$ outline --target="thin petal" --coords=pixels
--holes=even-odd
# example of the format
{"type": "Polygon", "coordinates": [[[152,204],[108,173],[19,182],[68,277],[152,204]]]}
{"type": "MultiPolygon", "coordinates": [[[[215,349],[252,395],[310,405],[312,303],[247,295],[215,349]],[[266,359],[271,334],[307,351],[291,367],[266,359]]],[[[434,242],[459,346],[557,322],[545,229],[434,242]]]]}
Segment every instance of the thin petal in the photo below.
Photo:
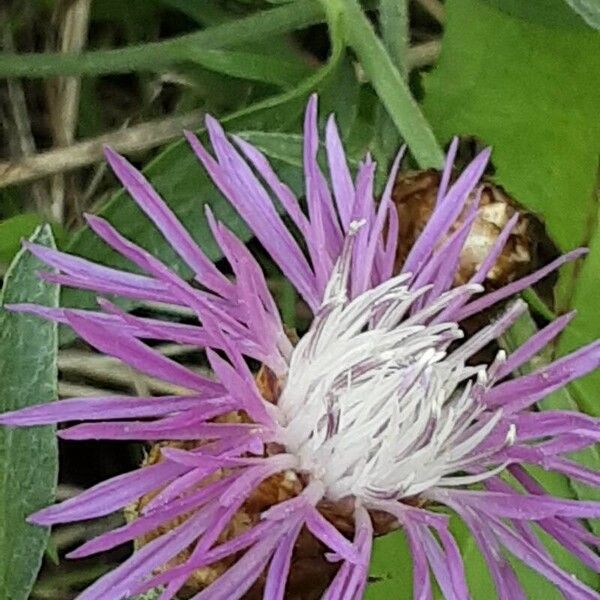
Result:
{"type": "Polygon", "coordinates": [[[172,360],[165,357],[155,350],[147,346],[135,338],[124,335],[116,328],[103,327],[80,316],[71,314],[67,318],[70,326],[86,341],[100,351],[120,359],[142,372],[188,389],[200,392],[206,397],[225,396],[224,388],[219,384],[195,373],[172,360]]]}
{"type": "Polygon", "coordinates": [[[564,386],[568,383],[600,367],[600,342],[594,342],[578,350],[533,373],[500,384],[491,389],[484,397],[484,401],[488,407],[502,407],[505,414],[519,411],[525,409],[552,392],[564,386]]]}
{"type": "Polygon", "coordinates": [[[463,172],[456,182],[451,187],[443,201],[434,211],[423,231],[412,248],[402,268],[402,273],[418,273],[440,239],[444,236],[460,214],[471,193],[485,171],[490,155],[490,150],[486,149],[479,154],[463,172]]]}
{"type": "Polygon", "coordinates": [[[458,321],[461,321],[484,310],[500,301],[517,293],[533,285],[566,263],[574,261],[583,256],[587,253],[587,249],[580,248],[561,256],[544,267],[535,272],[484,296],[468,304],[459,310],[454,318],[458,321]]]}
{"type": "Polygon", "coordinates": [[[48,507],[34,514],[29,520],[33,523],[41,525],[48,525],[85,520],[106,515],[118,510],[147,493],[163,486],[186,471],[186,467],[172,463],[160,463],[112,478],[89,489],[75,497],[65,501],[60,504],[48,507]]]}
{"type": "Polygon", "coordinates": [[[190,267],[196,273],[196,279],[205,286],[226,297],[232,293],[232,285],[200,249],[189,233],[182,225],[167,205],[158,195],[142,174],[138,171],[124,158],[110,148],[105,146],[105,156],[113,171],[138,205],[155,224],[175,251],[190,267]]]}
{"type": "Polygon", "coordinates": [[[115,396],[71,398],[53,403],[33,406],[0,415],[0,423],[5,425],[22,426],[40,425],[70,421],[85,420],[91,421],[96,420],[160,416],[198,408],[206,409],[210,406],[225,406],[224,410],[230,409],[233,403],[219,399],[205,399],[193,396],[136,397],[113,395],[115,396]]]}

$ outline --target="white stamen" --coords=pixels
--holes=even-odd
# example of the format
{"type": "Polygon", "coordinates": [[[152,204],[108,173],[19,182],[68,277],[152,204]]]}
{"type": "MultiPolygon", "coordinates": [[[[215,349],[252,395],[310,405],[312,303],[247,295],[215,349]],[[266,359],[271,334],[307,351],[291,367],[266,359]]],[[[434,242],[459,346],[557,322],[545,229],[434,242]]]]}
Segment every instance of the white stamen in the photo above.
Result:
{"type": "MultiPolygon", "coordinates": [[[[298,457],[300,471],[323,483],[327,498],[336,500],[349,496],[365,501],[413,496],[437,485],[452,485],[460,481],[485,479],[489,472],[473,476],[460,474],[462,466],[470,463],[478,448],[496,426],[501,415],[485,413],[480,397],[491,381],[483,366],[468,366],[464,363],[472,354],[464,345],[449,354],[450,344],[464,335],[456,323],[435,323],[435,318],[457,298],[479,292],[480,285],[467,285],[448,291],[410,316],[411,307],[432,287],[410,290],[410,274],[395,277],[351,300],[348,296],[351,258],[355,236],[350,234],[328,284],[325,299],[309,330],[293,350],[287,377],[279,400],[281,441],[289,452],[298,457]]],[[[471,347],[476,351],[496,335],[495,327],[489,327],[471,347]]],[[[353,235],[363,225],[358,222],[351,225],[353,235]]]]}
{"type": "Polygon", "coordinates": [[[516,426],[514,423],[509,426],[509,429],[506,437],[506,441],[507,445],[511,446],[515,443],[516,439],[517,431],[516,426]]]}

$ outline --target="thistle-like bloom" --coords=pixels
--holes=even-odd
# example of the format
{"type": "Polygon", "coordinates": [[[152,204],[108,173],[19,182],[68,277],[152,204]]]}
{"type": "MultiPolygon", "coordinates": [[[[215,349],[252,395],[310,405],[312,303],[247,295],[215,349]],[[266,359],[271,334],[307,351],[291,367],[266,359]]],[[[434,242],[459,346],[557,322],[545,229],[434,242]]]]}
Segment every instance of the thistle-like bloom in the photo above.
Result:
{"type": "Polygon", "coordinates": [[[405,531],[413,556],[414,598],[432,598],[432,574],[447,599],[469,599],[461,555],[448,527],[449,512],[455,512],[470,529],[486,561],[501,600],[516,600],[526,597],[506,557],[507,551],[539,572],[569,598],[599,598],[598,594],[556,565],[537,536],[540,529],[591,568],[599,571],[600,560],[592,547],[598,543],[580,519],[600,517],[600,503],[562,499],[549,494],[530,471],[531,464],[560,473],[591,486],[600,486],[600,476],[569,459],[568,454],[600,441],[599,420],[572,411],[536,411],[536,401],[600,365],[600,343],[594,343],[529,375],[510,376],[563,330],[573,315],[558,318],[509,356],[501,351],[491,364],[473,364],[471,357],[510,327],[526,308],[518,299],[479,332],[465,339],[460,322],[526,288],[585,251],[577,250],[495,292],[483,293],[482,282],[495,263],[518,219],[513,216],[467,285],[452,288],[461,252],[477,213],[477,187],[490,155],[484,150],[452,184],[452,165],[457,143],[451,146],[435,209],[400,270],[395,266],[398,220],[391,194],[401,156],[396,159],[380,202],[373,195],[375,165],[368,156],[352,178],[333,118],[327,122],[325,144],[329,183],[318,164],[317,106],[313,97],[306,111],[304,149],[306,211],[258,150],[239,138],[229,139],[215,120],[206,119],[214,156],[191,133],[186,136],[204,168],[312,311],[312,324],[296,344],[290,341],[258,263],[236,236],[206,210],[211,230],[234,274],[228,278],[211,263],[139,172],[109,149],[107,159],[125,188],[196,277],[193,286],[97,216],[88,217],[89,226],[111,247],[132,262],[144,275],[112,269],[33,244],[28,249],[58,272],[42,275],[60,284],[143,301],[177,304],[197,314],[197,326],[132,316],[101,299],[102,312],[20,305],[13,308],[69,324],[87,343],[141,371],[190,390],[186,396],[76,398],[3,415],[3,424],[25,426],[68,421],[85,421],[58,433],[65,439],[197,441],[186,448],[163,445],[161,461],[110,480],[31,517],[32,522],[45,525],[90,519],[117,511],[143,496],[150,497],[135,520],[84,544],[71,555],[80,558],[153,534],[130,558],[81,594],[81,600],[117,600],[162,584],[162,600],[172,598],[194,571],[229,558],[228,568],[194,599],[236,600],[260,578],[267,600],[283,599],[298,536],[307,531],[326,548],[325,558],[337,567],[323,596],[326,600],[360,599],[366,585],[375,521],[383,516],[405,531]],[[164,340],[204,347],[215,377],[211,380],[163,356],[141,340],[164,340]],[[291,491],[233,534],[228,527],[254,493],[275,477],[291,491]],[[266,395],[246,361],[258,361],[271,382],[271,393],[266,395]],[[352,525],[342,533],[331,517],[338,510],[352,525]],[[275,207],[282,207],[288,218],[284,221],[275,207]]]}

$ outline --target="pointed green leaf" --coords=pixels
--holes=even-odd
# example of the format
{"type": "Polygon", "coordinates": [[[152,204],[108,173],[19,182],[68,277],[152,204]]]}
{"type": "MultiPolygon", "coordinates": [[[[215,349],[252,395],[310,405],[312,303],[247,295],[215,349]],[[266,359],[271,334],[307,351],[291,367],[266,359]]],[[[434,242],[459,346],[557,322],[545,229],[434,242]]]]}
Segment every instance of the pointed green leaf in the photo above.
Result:
{"type": "MultiPolygon", "coordinates": [[[[47,529],[27,524],[25,519],[29,514],[53,502],[57,475],[57,446],[53,426],[22,429],[0,427],[0,600],[26,600],[39,570],[49,534],[47,529]]],[[[44,267],[32,254],[21,250],[6,274],[0,301],[0,412],[13,410],[30,405],[53,401],[56,397],[57,365],[57,325],[32,316],[7,312],[2,305],[20,302],[33,302],[49,306],[58,306],[58,287],[41,281],[37,273],[44,267]]],[[[54,248],[50,226],[42,226],[35,231],[30,240],[54,248]]]]}

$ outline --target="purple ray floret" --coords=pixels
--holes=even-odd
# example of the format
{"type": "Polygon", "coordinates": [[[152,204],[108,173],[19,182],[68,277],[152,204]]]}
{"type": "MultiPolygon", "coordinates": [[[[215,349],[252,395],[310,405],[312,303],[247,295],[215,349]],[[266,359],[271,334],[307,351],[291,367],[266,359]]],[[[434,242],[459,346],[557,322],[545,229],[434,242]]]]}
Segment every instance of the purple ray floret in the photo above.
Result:
{"type": "Polygon", "coordinates": [[[403,528],[412,554],[414,599],[433,599],[434,579],[446,599],[470,598],[459,546],[450,531],[448,513],[455,513],[469,529],[488,566],[499,600],[518,600],[526,597],[507,555],[513,555],[546,578],[567,598],[592,599],[600,596],[555,563],[538,536],[540,530],[591,569],[599,571],[598,540],[586,527],[585,520],[600,517],[600,502],[555,498],[535,477],[532,466],[558,473],[591,487],[600,488],[600,474],[575,462],[570,454],[600,442],[600,420],[573,411],[539,411],[535,404],[552,392],[600,367],[600,341],[523,376],[515,372],[562,332],[574,315],[560,316],[508,356],[502,351],[489,365],[475,362],[476,353],[503,334],[528,307],[515,299],[478,332],[466,338],[460,322],[529,287],[554,270],[586,253],[581,248],[494,292],[485,293],[482,284],[505,246],[519,216],[513,216],[467,284],[453,287],[461,253],[477,215],[480,182],[491,153],[486,149],[456,178],[452,176],[457,142],[451,144],[433,213],[402,265],[396,265],[398,217],[391,195],[403,152],[395,159],[380,201],[374,197],[375,164],[368,155],[352,174],[334,118],[327,120],[324,149],[327,174],[321,168],[316,96],[308,102],[304,124],[304,201],[296,197],[259,150],[240,138],[229,138],[215,119],[207,118],[210,149],[189,132],[186,136],[200,163],[310,309],[313,321],[297,342],[292,343],[258,262],[240,240],[206,208],[208,224],[232,274],[226,276],[208,258],[140,172],[109,148],[105,155],[116,176],[179,257],[193,270],[195,286],[98,217],[88,216],[90,228],[141,273],[133,274],[29,243],[26,248],[56,271],[41,275],[60,284],[146,302],[175,304],[196,315],[195,325],[130,315],[102,297],[97,311],[24,305],[9,307],[71,326],[91,346],[149,375],[188,390],[180,396],[75,398],[0,415],[0,425],[25,426],[78,421],[59,433],[65,440],[118,439],[166,442],[159,462],[107,481],[30,517],[31,522],[44,526],[101,517],[146,497],[135,519],[84,544],[69,555],[76,559],[144,538],[129,559],[80,594],[82,600],[118,600],[162,585],[161,600],[173,598],[192,575],[228,559],[227,567],[196,591],[195,600],[236,600],[255,587],[268,600],[283,600],[288,592],[301,536],[317,539],[330,575],[322,590],[324,600],[360,600],[367,585],[372,544],[383,515],[388,526],[403,528]],[[214,375],[205,376],[158,353],[149,340],[166,340],[203,349],[214,375]],[[288,494],[270,502],[234,533],[231,524],[266,485],[286,487],[288,494]],[[270,398],[249,365],[259,362],[277,393],[270,398]]]}

